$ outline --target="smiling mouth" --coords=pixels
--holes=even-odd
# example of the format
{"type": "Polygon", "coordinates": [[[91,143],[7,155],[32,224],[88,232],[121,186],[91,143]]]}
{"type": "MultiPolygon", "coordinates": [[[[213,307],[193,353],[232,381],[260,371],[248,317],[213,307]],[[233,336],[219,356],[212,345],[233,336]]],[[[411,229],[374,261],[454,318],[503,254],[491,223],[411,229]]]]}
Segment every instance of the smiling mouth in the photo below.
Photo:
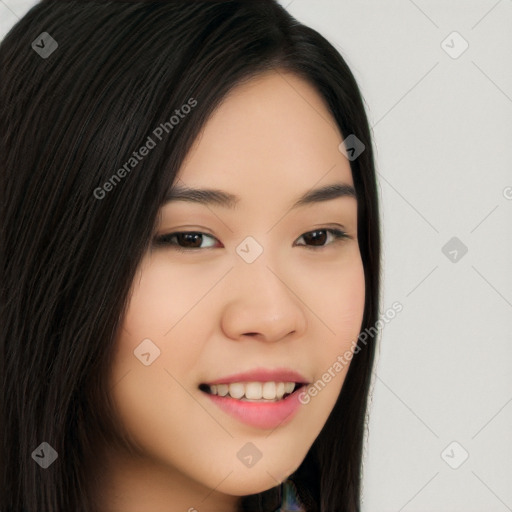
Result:
{"type": "Polygon", "coordinates": [[[259,402],[263,403],[278,402],[285,399],[306,385],[305,383],[293,382],[279,382],[270,381],[266,382],[236,382],[228,384],[218,384],[214,385],[200,384],[199,389],[207,394],[234,399],[247,402],[259,402]]]}

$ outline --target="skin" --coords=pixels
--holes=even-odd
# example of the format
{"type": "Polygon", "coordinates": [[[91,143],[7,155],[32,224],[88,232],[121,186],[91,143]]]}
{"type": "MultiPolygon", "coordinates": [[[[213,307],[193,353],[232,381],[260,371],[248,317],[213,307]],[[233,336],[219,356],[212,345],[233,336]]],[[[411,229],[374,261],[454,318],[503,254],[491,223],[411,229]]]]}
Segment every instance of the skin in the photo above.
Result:
{"type": "Polygon", "coordinates": [[[100,491],[103,512],[234,511],[240,496],[261,492],[279,484],[299,466],[324,425],[341,390],[348,366],[342,370],[285,425],[269,431],[246,425],[219,409],[197,386],[201,383],[258,367],[295,369],[314,384],[339,356],[351,348],[360,331],[365,300],[363,267],[357,239],[357,199],[342,197],[289,211],[290,204],[309,189],[340,182],[354,185],[348,159],[338,150],[342,137],[324,101],[311,85],[289,72],[269,72],[233,89],[205,126],[178,174],[180,186],[217,188],[240,196],[238,209],[180,201],[169,202],[161,210],[155,232],[159,235],[181,231],[206,232],[200,247],[216,247],[180,253],[171,246],[151,248],[144,257],[135,278],[111,374],[112,394],[121,424],[138,450],[139,457],[112,449],[105,451],[100,491]],[[250,265],[234,250],[249,235],[263,247],[263,253],[250,265]],[[338,240],[326,233],[316,247],[301,236],[324,226],[343,229],[351,238],[338,240]],[[132,352],[147,337],[160,349],[160,355],[147,367],[132,352]],[[263,456],[253,467],[245,467],[236,454],[247,442],[255,444],[263,456]]]}

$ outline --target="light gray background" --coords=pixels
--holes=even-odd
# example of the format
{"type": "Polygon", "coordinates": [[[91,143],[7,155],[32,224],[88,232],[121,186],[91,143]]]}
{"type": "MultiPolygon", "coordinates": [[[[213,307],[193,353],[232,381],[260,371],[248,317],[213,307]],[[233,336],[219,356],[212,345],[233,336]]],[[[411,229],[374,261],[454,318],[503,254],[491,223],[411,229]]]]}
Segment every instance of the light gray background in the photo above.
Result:
{"type": "MultiPolygon", "coordinates": [[[[365,464],[363,512],[512,512],[512,58],[512,0],[435,1],[419,0],[281,0],[282,5],[300,21],[321,32],[340,52],[352,69],[364,97],[374,137],[383,225],[383,314],[398,300],[404,309],[383,327],[374,379],[365,464]],[[468,248],[468,252],[446,257],[441,248],[454,236],[468,248]],[[464,43],[454,30],[469,44],[467,50],[455,58],[464,43]]],[[[0,38],[36,1],[4,0],[0,2],[0,38]]]]}

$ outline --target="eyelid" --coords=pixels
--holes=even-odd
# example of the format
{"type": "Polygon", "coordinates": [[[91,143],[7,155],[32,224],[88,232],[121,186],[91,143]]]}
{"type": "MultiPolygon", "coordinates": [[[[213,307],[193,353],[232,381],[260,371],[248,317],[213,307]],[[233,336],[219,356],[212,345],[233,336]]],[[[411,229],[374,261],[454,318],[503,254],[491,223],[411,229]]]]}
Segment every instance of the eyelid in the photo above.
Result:
{"type": "MultiPolygon", "coordinates": [[[[157,235],[154,239],[153,244],[158,247],[168,247],[179,252],[188,253],[197,253],[202,251],[215,249],[216,247],[202,247],[185,248],[181,247],[177,244],[172,244],[167,241],[173,238],[177,235],[184,234],[192,234],[206,236],[220,242],[217,237],[209,233],[193,229],[188,230],[176,231],[160,235],[157,235]]],[[[301,234],[297,239],[297,240],[306,235],[319,231],[324,231],[334,237],[334,240],[327,244],[318,246],[303,244],[296,244],[297,246],[318,251],[333,245],[337,245],[337,242],[342,242],[346,239],[353,239],[353,237],[346,232],[343,226],[337,224],[333,227],[324,225],[314,228],[301,234]]]]}
{"type": "Polygon", "coordinates": [[[215,236],[208,233],[196,230],[184,230],[180,231],[175,231],[156,236],[154,239],[153,244],[159,247],[169,247],[180,252],[199,252],[210,249],[214,249],[216,247],[194,248],[183,248],[176,244],[172,244],[168,242],[168,239],[174,238],[176,235],[185,234],[195,234],[199,235],[206,236],[220,242],[215,236]]]}

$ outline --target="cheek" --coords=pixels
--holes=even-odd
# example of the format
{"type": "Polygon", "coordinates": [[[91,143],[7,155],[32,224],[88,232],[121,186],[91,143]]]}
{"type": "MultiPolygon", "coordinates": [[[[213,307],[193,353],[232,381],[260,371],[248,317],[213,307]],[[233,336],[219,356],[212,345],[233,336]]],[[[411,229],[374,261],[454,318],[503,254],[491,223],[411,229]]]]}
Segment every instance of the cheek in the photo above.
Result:
{"type": "Polygon", "coordinates": [[[141,371],[145,388],[161,389],[169,386],[170,377],[163,369],[167,369],[174,375],[183,374],[194,367],[203,347],[198,331],[193,332],[194,323],[189,321],[209,281],[196,273],[189,273],[186,278],[177,266],[170,265],[164,258],[146,256],[134,280],[126,313],[123,322],[123,327],[116,343],[116,353],[113,369],[113,382],[118,382],[128,372],[133,376],[138,376],[141,371]],[[154,375],[158,370],[163,378],[153,383],[154,375]],[[190,342],[175,342],[176,339],[185,341],[194,339],[194,343],[190,342]]]}
{"type": "MultiPolygon", "coordinates": [[[[313,407],[322,412],[321,416],[324,422],[332,410],[342,388],[360,332],[365,306],[365,283],[364,268],[358,250],[347,257],[345,265],[327,266],[323,268],[315,275],[317,286],[310,290],[308,300],[313,313],[310,328],[314,334],[309,334],[315,341],[316,349],[312,354],[317,372],[314,385],[309,388],[303,402],[311,403],[313,407]]],[[[324,425],[319,423],[319,430],[324,425]]]]}
{"type": "Polygon", "coordinates": [[[359,257],[356,264],[342,274],[338,285],[339,287],[337,302],[332,302],[338,304],[338,308],[334,307],[330,309],[333,320],[334,329],[343,345],[347,340],[351,342],[356,341],[360,331],[365,305],[365,285],[364,268],[359,257]]]}
{"type": "Polygon", "coordinates": [[[313,314],[311,318],[311,328],[315,333],[314,337],[325,349],[323,353],[332,355],[332,351],[342,350],[356,340],[360,331],[365,305],[365,282],[364,269],[358,249],[356,245],[342,263],[338,262],[331,262],[318,270],[314,276],[314,287],[309,280],[308,289],[308,304],[313,314]]]}
{"type": "Polygon", "coordinates": [[[152,334],[156,337],[161,338],[168,332],[183,314],[183,310],[187,304],[192,303],[194,296],[195,283],[189,283],[188,287],[181,282],[179,273],[173,265],[166,264],[160,258],[153,262],[148,255],[143,262],[132,287],[130,301],[124,323],[125,329],[131,333],[142,330],[146,330],[146,336],[152,334]]]}
{"type": "MultiPolygon", "coordinates": [[[[178,468],[192,478],[198,477],[214,487],[216,474],[195,463],[195,459],[190,457],[191,447],[198,447],[208,454],[212,445],[221,447],[225,442],[225,432],[220,429],[215,430],[215,425],[191,395],[195,390],[194,377],[203,346],[201,342],[187,343],[194,334],[196,339],[202,338],[196,324],[183,317],[205,292],[195,286],[185,287],[176,274],[172,275],[163,267],[155,266],[136,276],[122,330],[116,341],[117,350],[111,370],[111,394],[119,422],[117,434],[124,433],[146,460],[171,468],[178,468]],[[141,342],[146,343],[144,353],[149,353],[150,364],[146,365],[139,359],[141,342]],[[203,441],[209,432],[210,439],[203,441]]],[[[222,450],[215,454],[222,461],[222,450]]]]}
{"type": "MultiPolygon", "coordinates": [[[[131,292],[131,296],[123,324],[123,332],[130,337],[129,347],[126,346],[126,339],[119,344],[121,350],[134,349],[133,343],[139,343],[146,338],[154,340],[157,345],[168,346],[173,338],[179,337],[199,339],[198,333],[191,332],[191,325],[196,331],[202,327],[190,319],[198,315],[198,311],[204,312],[205,308],[203,303],[208,304],[208,299],[202,300],[218,279],[219,269],[212,266],[198,266],[185,271],[180,265],[172,264],[163,253],[151,256],[146,256],[134,281],[131,292]]],[[[193,346],[200,350],[198,343],[188,344],[188,348],[193,346]]]]}

